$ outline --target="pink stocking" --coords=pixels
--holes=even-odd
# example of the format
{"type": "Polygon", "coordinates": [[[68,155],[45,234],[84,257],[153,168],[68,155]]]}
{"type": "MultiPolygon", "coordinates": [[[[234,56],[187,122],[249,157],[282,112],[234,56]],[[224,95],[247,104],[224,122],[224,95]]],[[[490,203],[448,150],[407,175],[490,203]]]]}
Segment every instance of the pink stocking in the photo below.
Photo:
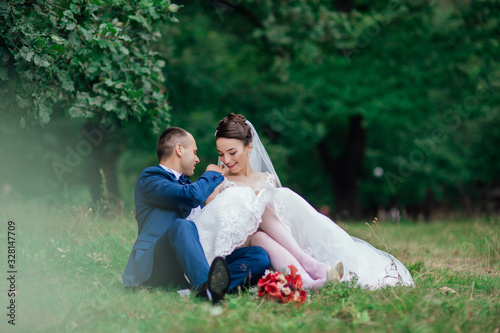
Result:
{"type": "Polygon", "coordinates": [[[262,221],[260,227],[263,231],[273,239],[287,251],[295,261],[298,261],[303,269],[308,272],[309,276],[313,279],[325,279],[327,275],[328,265],[320,262],[304,252],[297,243],[289,231],[284,226],[276,215],[273,209],[267,206],[262,217],[262,221]]]}
{"type": "Polygon", "coordinates": [[[274,269],[278,270],[282,269],[286,270],[288,266],[293,264],[297,269],[302,279],[304,288],[307,289],[317,289],[323,286],[326,280],[324,279],[315,280],[307,273],[299,262],[287,250],[268,235],[265,232],[259,231],[252,236],[251,241],[251,246],[259,246],[265,249],[269,255],[271,264],[274,269]]]}

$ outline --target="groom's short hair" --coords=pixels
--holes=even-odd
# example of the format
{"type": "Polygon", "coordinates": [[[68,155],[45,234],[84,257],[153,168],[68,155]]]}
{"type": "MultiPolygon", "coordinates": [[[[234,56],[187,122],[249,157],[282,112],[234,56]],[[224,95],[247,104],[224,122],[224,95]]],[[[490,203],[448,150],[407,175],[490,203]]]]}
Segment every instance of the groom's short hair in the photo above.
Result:
{"type": "Polygon", "coordinates": [[[174,150],[176,144],[179,143],[185,147],[189,143],[188,138],[189,133],[185,130],[181,128],[177,127],[170,127],[162,133],[158,140],[157,145],[157,155],[160,162],[163,158],[167,158],[171,156],[174,150]]]}

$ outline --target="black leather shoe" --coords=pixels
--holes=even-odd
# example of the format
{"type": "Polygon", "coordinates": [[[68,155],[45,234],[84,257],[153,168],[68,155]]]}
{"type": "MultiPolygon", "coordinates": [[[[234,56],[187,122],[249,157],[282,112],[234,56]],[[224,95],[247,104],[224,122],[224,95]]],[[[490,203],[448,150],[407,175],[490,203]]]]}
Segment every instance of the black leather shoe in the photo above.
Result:
{"type": "Polygon", "coordinates": [[[216,257],[213,261],[210,268],[207,283],[207,291],[208,297],[213,302],[211,303],[216,304],[220,302],[228,291],[231,279],[228,265],[225,259],[221,257],[216,257]]]}

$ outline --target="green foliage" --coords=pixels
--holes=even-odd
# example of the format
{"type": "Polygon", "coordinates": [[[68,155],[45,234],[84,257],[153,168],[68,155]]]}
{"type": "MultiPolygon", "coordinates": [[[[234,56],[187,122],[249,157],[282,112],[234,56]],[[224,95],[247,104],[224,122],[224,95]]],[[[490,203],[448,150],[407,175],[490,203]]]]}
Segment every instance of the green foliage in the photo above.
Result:
{"type": "Polygon", "coordinates": [[[166,27],[166,35],[173,36],[173,53],[168,57],[174,68],[167,68],[175,124],[192,129],[204,143],[199,147],[204,160],[213,161],[215,156],[211,134],[218,120],[230,112],[242,113],[250,119],[264,138],[284,184],[305,195],[315,205],[330,204],[333,197],[342,195],[324,184],[337,170],[321,163],[321,155],[327,153],[337,158],[347,144],[349,117],[361,114],[368,137],[359,183],[363,209],[373,211],[379,206],[389,207],[397,199],[400,207],[414,205],[423,201],[430,188],[436,200],[455,200],[471,191],[478,179],[487,183],[498,182],[497,164],[491,158],[497,132],[500,63],[493,55],[498,53],[497,29],[498,18],[495,1],[478,1],[472,6],[430,4],[426,2],[392,2],[370,6],[366,4],[348,14],[337,12],[328,1],[294,1],[285,3],[254,0],[212,7],[203,2],[191,3],[184,8],[182,25],[166,27]],[[372,174],[375,167],[382,167],[385,172],[381,178],[372,174]],[[328,152],[321,151],[317,145],[322,141],[328,142],[328,152]],[[476,96],[486,96],[473,106],[476,96]],[[212,123],[212,130],[207,130],[207,123],[212,123]],[[197,121],[203,112],[203,121],[197,121]],[[484,125],[492,129],[483,131],[484,125]]]}
{"type": "Polygon", "coordinates": [[[0,94],[6,112],[16,112],[15,116],[25,126],[33,117],[43,124],[48,123],[54,107],[59,104],[73,118],[88,118],[96,120],[117,119],[147,119],[154,130],[158,130],[161,124],[169,119],[162,69],[165,63],[151,47],[151,43],[160,36],[158,29],[167,19],[176,20],[173,15],[179,7],[167,0],[134,0],[130,1],[66,0],[53,1],[43,0],[34,1],[9,0],[0,3],[0,79],[2,83],[0,94]]]}
{"type": "MultiPolygon", "coordinates": [[[[156,162],[154,156],[155,137],[145,132],[159,131],[169,124],[187,128],[197,138],[202,163],[197,168],[198,176],[207,164],[216,162],[213,135],[217,121],[230,112],[242,113],[253,122],[264,141],[284,185],[300,193],[315,206],[329,204],[346,193],[332,189],[331,180],[339,171],[321,159],[325,154],[337,159],[349,144],[349,119],[357,114],[363,118],[362,126],[367,132],[367,143],[358,180],[360,198],[365,215],[374,215],[377,208],[397,204],[400,209],[420,204],[430,192],[436,201],[447,201],[452,206],[470,200],[479,208],[479,192],[490,198],[489,191],[500,182],[495,148],[499,138],[500,71],[498,33],[499,19],[497,1],[485,0],[473,2],[433,3],[423,1],[357,2],[352,13],[340,13],[331,1],[186,1],[179,24],[168,24],[178,7],[166,1],[18,1],[0,3],[0,96],[5,114],[15,115],[24,124],[34,117],[43,123],[64,113],[93,122],[110,120],[118,129],[102,145],[102,155],[95,154],[88,158],[101,161],[112,152],[128,151],[118,163],[123,190],[130,198],[138,170],[156,162]],[[168,77],[169,105],[162,82],[164,76],[168,77]],[[385,171],[381,177],[372,173],[377,166],[385,171]]],[[[333,207],[335,215],[343,207],[333,207]]]]}

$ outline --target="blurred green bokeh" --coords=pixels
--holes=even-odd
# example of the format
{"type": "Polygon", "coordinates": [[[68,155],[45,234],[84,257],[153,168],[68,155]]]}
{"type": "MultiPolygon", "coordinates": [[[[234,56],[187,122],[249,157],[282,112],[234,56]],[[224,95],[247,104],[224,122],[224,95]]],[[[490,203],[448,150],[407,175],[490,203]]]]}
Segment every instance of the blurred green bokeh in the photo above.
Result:
{"type": "MultiPolygon", "coordinates": [[[[159,25],[162,37],[148,44],[166,62],[163,73],[168,94],[170,123],[163,123],[161,130],[170,125],[184,127],[196,137],[201,161],[193,178],[200,176],[206,165],[217,161],[213,137],[217,122],[229,112],[242,113],[254,124],[265,144],[283,184],[293,189],[322,211],[343,219],[378,216],[390,220],[392,207],[408,218],[446,217],[455,214],[498,214],[500,207],[500,164],[496,150],[500,140],[500,58],[498,1],[449,2],[317,1],[307,2],[239,1],[212,1],[175,2],[183,6],[176,15],[178,22],[165,21],[159,25]]],[[[20,129],[18,112],[2,105],[0,182],[2,198],[42,197],[54,202],[95,202],[105,192],[107,203],[118,204],[127,211],[133,209],[133,185],[143,167],[156,164],[155,147],[157,134],[149,121],[157,114],[145,112],[141,118],[118,119],[105,109],[89,117],[71,118],[64,103],[55,103],[49,123],[43,126],[32,120],[28,129],[20,129]],[[103,119],[114,124],[109,133],[99,127],[103,119]]],[[[15,66],[15,52],[11,50],[6,66],[15,66]]],[[[7,96],[9,87],[1,76],[2,96],[7,96]]],[[[7,49],[5,36],[0,34],[0,48],[7,49]]]]}

